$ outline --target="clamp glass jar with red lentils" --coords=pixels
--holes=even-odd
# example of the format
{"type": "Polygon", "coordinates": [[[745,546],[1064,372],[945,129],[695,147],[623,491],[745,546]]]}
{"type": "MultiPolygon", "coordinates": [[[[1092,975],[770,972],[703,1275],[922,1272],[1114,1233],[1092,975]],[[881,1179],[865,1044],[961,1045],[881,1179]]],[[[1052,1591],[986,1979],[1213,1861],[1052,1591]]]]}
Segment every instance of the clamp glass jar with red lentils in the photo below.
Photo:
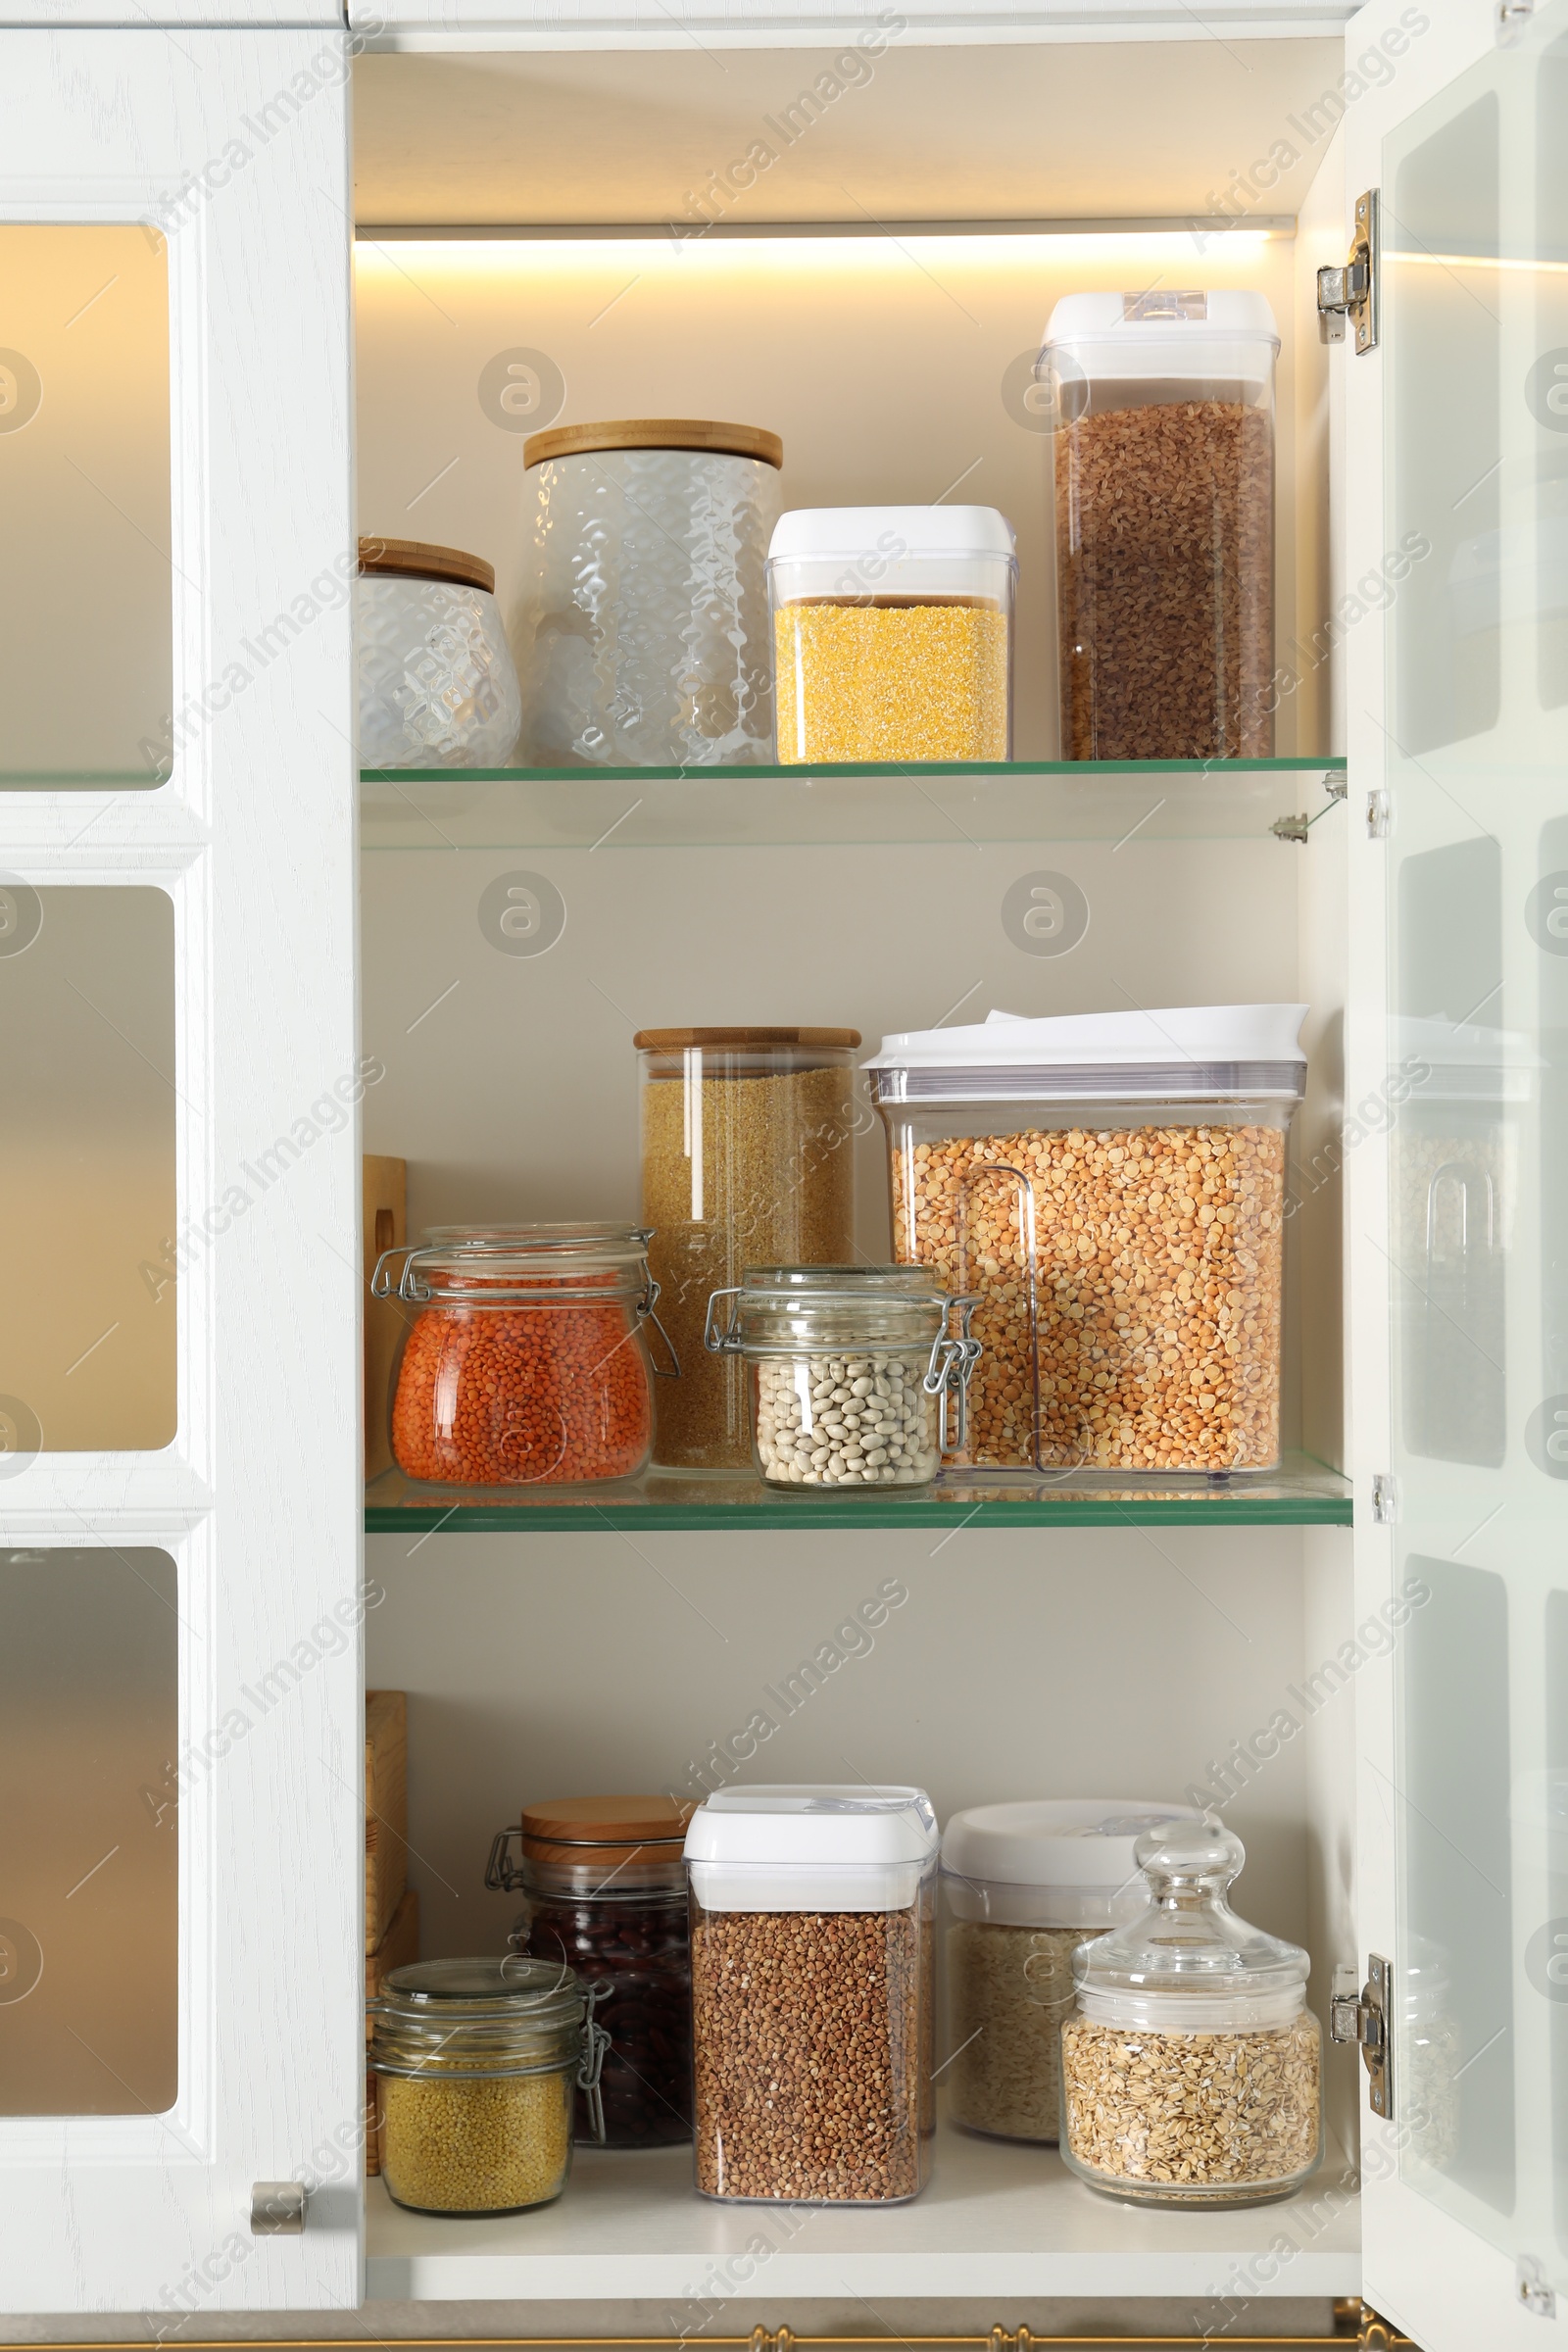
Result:
{"type": "Polygon", "coordinates": [[[578,1484],[632,1477],[647,1466],[655,1424],[651,1373],[672,1374],[675,1362],[655,1312],[659,1290],[648,1270],[646,1229],[608,1223],[587,1225],[451,1226],[428,1229],[424,1247],[383,1252],[372,1277],[372,1297],[395,1297],[418,1310],[406,1331],[392,1376],[391,1446],[397,1467],[416,1481],[469,1486],[578,1484]],[[652,1323],[665,1360],[654,1362],[647,1336],[652,1323]]]}

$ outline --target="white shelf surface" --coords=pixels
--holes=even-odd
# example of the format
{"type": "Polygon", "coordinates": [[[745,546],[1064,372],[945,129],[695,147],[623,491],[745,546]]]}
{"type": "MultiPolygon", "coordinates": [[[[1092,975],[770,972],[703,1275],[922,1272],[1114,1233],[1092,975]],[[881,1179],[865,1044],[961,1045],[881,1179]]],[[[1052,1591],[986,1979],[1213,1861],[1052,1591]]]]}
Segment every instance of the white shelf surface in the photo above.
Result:
{"type": "Polygon", "coordinates": [[[724,2205],[696,2195],[689,2147],[644,2152],[579,2150],[564,2196],[531,2213],[494,2221],[445,2221],[399,2210],[379,2180],[368,2182],[367,2295],[373,2300],[624,2300],[698,2294],[718,2271],[727,2295],[749,2300],[839,2296],[1207,2296],[1236,2291],[1236,2266],[1246,2269],[1248,2295],[1345,2297],[1361,2289],[1357,2200],[1335,2187],[1330,2167],[1293,2200],[1238,2212],[1170,2212],[1118,2204],[1074,2181],[1054,2150],[998,2143],[946,2128],[939,2132],[932,2182],[916,2200],[883,2210],[724,2205]],[[1269,2278],[1249,2268],[1274,2248],[1269,2278]],[[1277,2250],[1282,2237],[1298,2250],[1287,2260],[1277,2250]]]}

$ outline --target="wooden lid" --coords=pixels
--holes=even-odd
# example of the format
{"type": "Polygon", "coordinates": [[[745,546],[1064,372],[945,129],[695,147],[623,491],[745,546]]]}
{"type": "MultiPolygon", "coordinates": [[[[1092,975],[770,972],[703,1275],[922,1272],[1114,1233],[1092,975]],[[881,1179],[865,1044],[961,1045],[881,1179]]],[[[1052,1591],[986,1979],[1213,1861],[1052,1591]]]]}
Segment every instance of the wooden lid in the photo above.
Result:
{"type": "Polygon", "coordinates": [[[632,1041],[636,1051],[682,1051],[703,1048],[742,1048],[796,1047],[810,1049],[857,1049],[862,1044],[861,1033],[853,1029],[803,1027],[707,1027],[639,1030],[632,1041]]]}
{"type": "Polygon", "coordinates": [[[619,450],[685,450],[730,455],[760,461],[777,468],[782,466],[783,445],[780,436],[763,428],[732,423],[679,418],[626,419],[553,427],[527,437],[523,452],[525,468],[558,457],[619,450]]]}
{"type": "Polygon", "coordinates": [[[561,1845],[594,1845],[682,1841],[697,1800],[683,1801],[666,1794],[651,1795],[615,1795],[545,1800],[523,1807],[520,1819],[526,1849],[536,1840],[561,1845]]]}
{"type": "Polygon", "coordinates": [[[361,575],[375,574],[411,577],[470,586],[494,594],[495,566],[471,553],[428,543],[362,535],[359,540],[359,568],[361,575]]]}

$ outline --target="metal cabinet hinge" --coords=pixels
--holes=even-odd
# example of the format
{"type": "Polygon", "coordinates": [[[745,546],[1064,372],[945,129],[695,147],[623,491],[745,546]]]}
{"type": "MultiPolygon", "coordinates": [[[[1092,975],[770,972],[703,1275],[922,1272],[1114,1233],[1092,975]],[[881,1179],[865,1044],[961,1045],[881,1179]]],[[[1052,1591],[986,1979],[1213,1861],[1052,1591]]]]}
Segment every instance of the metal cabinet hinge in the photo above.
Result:
{"type": "Polygon", "coordinates": [[[1531,2314],[1551,2320],[1556,2318],[1556,2298],[1554,2290],[1547,2282],[1539,2260],[1531,2256],[1520,2256],[1516,2265],[1516,2289],[1519,2302],[1531,2314]]]}
{"type": "Polygon", "coordinates": [[[1368,793],[1366,800],[1366,820],[1368,837],[1375,840],[1388,838],[1390,832],[1391,814],[1390,797],[1385,790],[1379,789],[1368,793]]]}
{"type": "Polygon", "coordinates": [[[1348,318],[1354,325],[1354,349],[1359,355],[1377,347],[1379,313],[1379,238],[1378,190],[1367,190],[1356,200],[1352,247],[1344,266],[1320,268],[1317,273],[1317,306],[1323,342],[1344,341],[1348,318]]]}
{"type": "Polygon", "coordinates": [[[1386,1525],[1394,1524],[1396,1518],[1397,1490],[1396,1480],[1390,1473],[1374,1474],[1372,1482],[1372,1519],[1375,1524],[1386,1525]]]}
{"type": "Polygon", "coordinates": [[[1391,1998],[1392,1969],[1386,1958],[1369,1954],[1367,1983],[1357,1993],[1352,1969],[1337,1970],[1330,2004],[1330,2037],[1335,2043],[1359,2044],[1369,2079],[1369,2102],[1374,2113],[1385,2120],[1393,2119],[1393,2052],[1391,2036],[1392,2002],[1391,1998]]]}
{"type": "Polygon", "coordinates": [[[260,2236],[300,2234],[305,2230],[307,2190],[301,2182],[282,2180],[253,2182],[250,2222],[252,2234],[260,2236]]]}

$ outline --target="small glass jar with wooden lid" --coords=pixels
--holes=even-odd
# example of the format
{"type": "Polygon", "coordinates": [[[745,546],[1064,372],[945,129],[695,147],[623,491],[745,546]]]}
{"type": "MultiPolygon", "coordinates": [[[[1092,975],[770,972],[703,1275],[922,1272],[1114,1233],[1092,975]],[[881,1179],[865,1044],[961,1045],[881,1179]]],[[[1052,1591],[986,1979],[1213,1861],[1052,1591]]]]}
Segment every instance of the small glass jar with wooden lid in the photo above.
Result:
{"type": "Polygon", "coordinates": [[[858,1121],[854,1058],[861,1037],[854,1028],[703,1027],[640,1030],[642,1210],[652,1233],[649,1263],[660,1286],[661,1313],[680,1368],[678,1378],[662,1384],[655,1439],[655,1463],[687,1468],[749,1470],[753,1459],[743,1364],[735,1355],[710,1353],[705,1346],[709,1299],[714,1292],[737,1288],[747,1267],[763,1264],[840,1266],[852,1257],[854,1239],[854,1139],[858,1121]]]}
{"type": "Polygon", "coordinates": [[[361,537],[355,612],[361,761],[366,769],[495,766],[512,756],[521,719],[518,683],[495,596],[495,566],[476,554],[427,543],[377,537],[361,537]]]}
{"type": "Polygon", "coordinates": [[[758,764],[771,758],[772,687],[765,568],[769,538],[779,511],[782,442],[763,427],[697,419],[655,418],[556,426],[528,437],[523,454],[532,491],[532,519],[514,635],[523,686],[523,759],[543,768],[758,764]]]}

